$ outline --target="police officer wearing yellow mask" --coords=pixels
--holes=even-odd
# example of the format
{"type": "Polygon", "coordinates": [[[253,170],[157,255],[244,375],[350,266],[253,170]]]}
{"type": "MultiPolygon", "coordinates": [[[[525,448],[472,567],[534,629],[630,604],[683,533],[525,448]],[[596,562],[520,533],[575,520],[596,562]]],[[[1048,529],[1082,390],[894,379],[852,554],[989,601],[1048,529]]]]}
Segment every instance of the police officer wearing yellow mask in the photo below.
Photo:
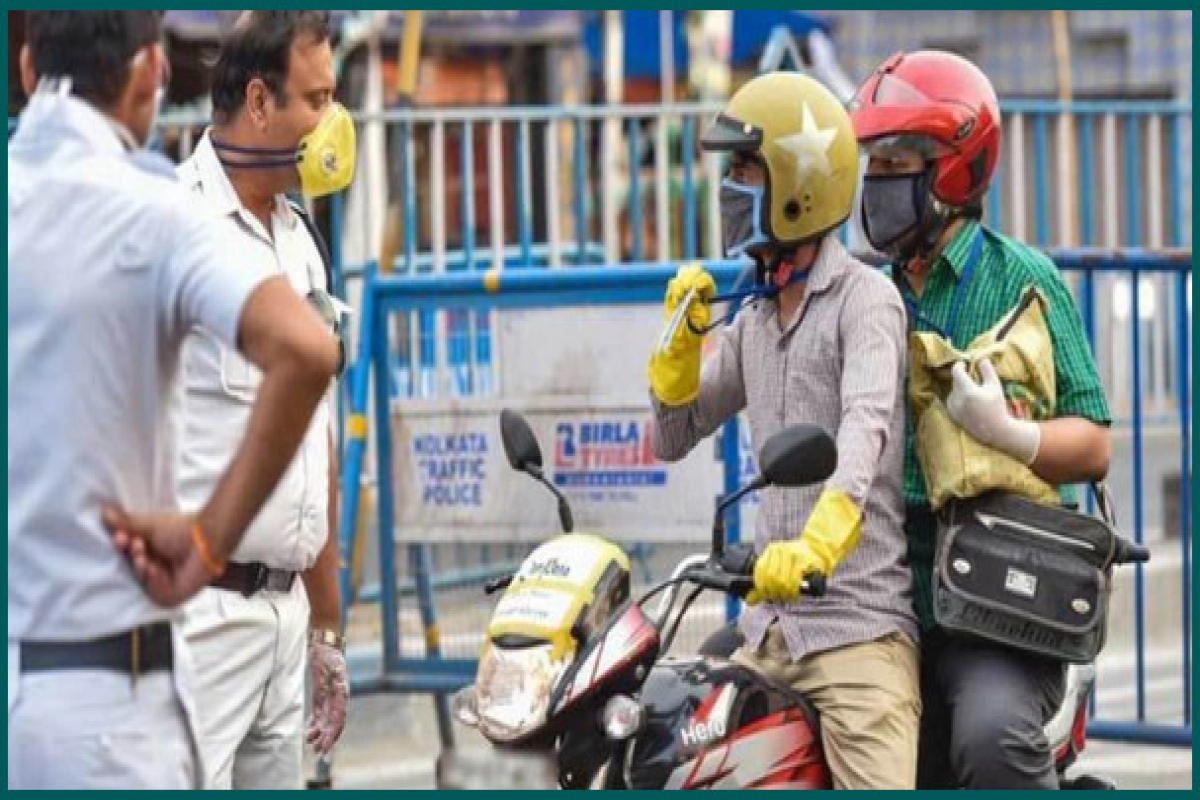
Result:
{"type": "Polygon", "coordinates": [[[902,527],[903,388],[906,324],[903,303],[885,276],[850,256],[833,233],[851,214],[858,171],[858,149],[848,116],[834,96],[816,81],[794,73],[777,73],[753,79],[733,96],[701,141],[707,151],[727,154],[731,161],[719,194],[727,255],[749,257],[756,265],[760,285],[729,327],[717,326],[714,347],[702,367],[702,331],[710,322],[714,280],[698,266],[683,267],[668,287],[664,313],[669,320],[686,297],[698,297],[671,339],[651,356],[648,373],[656,419],[656,449],[660,458],[678,460],[735,414],[746,411],[755,448],[783,427],[802,422],[820,425],[837,440],[838,467],[822,487],[766,489],[757,518],[755,588],[739,624],[746,642],[735,658],[806,694],[820,712],[822,739],[836,788],[914,788],[919,702],[916,633],[902,527]],[[803,576],[815,570],[830,576],[825,598],[798,598],[803,576]]]}
{"type": "MultiPolygon", "coordinates": [[[[316,413],[295,460],[220,576],[188,606],[184,627],[199,677],[198,706],[206,786],[216,788],[299,788],[304,739],[325,753],[333,746],[344,727],[348,690],[346,667],[341,645],[335,514],[336,465],[331,436],[332,390],[316,413]],[[306,662],[311,673],[311,717],[304,723],[306,662]]],[[[242,16],[225,41],[212,77],[214,123],[178,172],[200,213],[218,216],[222,234],[237,246],[246,269],[286,276],[293,289],[320,309],[329,310],[325,267],[317,242],[284,193],[299,191],[312,198],[346,188],[354,173],[355,130],[346,110],[333,101],[335,86],[328,11],[253,11],[242,16]]],[[[200,327],[189,338],[184,364],[178,497],[184,509],[208,496],[245,425],[262,380],[255,368],[200,327]]]]}

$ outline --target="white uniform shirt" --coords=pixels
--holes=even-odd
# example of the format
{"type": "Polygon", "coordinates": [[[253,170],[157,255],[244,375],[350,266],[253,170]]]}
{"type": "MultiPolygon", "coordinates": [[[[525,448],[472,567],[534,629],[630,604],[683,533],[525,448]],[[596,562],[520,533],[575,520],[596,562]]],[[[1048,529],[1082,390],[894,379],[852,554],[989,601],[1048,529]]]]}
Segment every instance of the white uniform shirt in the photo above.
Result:
{"type": "Polygon", "coordinates": [[[45,90],[34,95],[9,146],[8,215],[8,623],[11,701],[14,640],[91,640],[173,617],[146,596],[100,521],[102,505],[112,502],[132,511],[164,510],[174,506],[172,466],[175,458],[168,413],[185,335],[199,323],[225,343],[234,344],[243,304],[266,275],[245,265],[214,230],[214,221],[196,211],[169,168],[146,169],[146,153],[127,153],[110,120],[79,99],[45,90]]]}
{"type": "MultiPolygon", "coordinates": [[[[260,371],[208,331],[199,328],[188,337],[183,363],[183,389],[179,411],[180,455],[177,498],[184,509],[200,507],[211,494],[242,439],[261,378],[260,371]]],[[[270,233],[241,203],[206,133],[191,157],[179,167],[180,180],[193,195],[195,212],[216,215],[225,243],[236,248],[246,269],[286,275],[302,298],[314,289],[325,289],[324,263],[309,231],[281,195],[276,201],[270,233]]],[[[301,571],[311,568],[327,538],[330,409],[328,401],[320,403],[297,455],[231,558],[235,562],[262,562],[273,568],[301,571]]]]}

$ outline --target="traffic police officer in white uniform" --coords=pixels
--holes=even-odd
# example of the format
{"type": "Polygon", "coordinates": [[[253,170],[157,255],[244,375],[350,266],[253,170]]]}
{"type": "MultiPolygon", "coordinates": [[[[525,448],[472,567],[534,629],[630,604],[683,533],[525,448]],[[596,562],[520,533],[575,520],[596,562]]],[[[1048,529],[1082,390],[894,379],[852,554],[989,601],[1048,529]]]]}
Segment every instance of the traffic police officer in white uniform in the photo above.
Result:
{"type": "Polygon", "coordinates": [[[149,11],[29,11],[29,43],[22,53],[22,76],[28,90],[42,77],[9,148],[8,467],[8,788],[185,788],[196,785],[200,770],[190,729],[188,662],[170,610],[222,571],[223,563],[291,460],[337,361],[336,347],[327,330],[284,280],[240,264],[208,219],[192,212],[168,165],[149,161],[140,149],[150,134],[167,67],[161,45],[161,13],[149,11]],[[186,332],[198,323],[241,352],[265,375],[251,425],[224,477],[195,515],[172,512],[173,447],[166,414],[186,332]]]}
{"type": "MultiPolygon", "coordinates": [[[[349,688],[341,645],[337,546],[334,515],[336,486],[331,429],[332,391],[318,409],[292,466],[232,557],[225,573],[187,607],[185,630],[197,671],[200,733],[208,788],[299,788],[302,776],[306,660],[311,672],[312,708],[306,736],[321,754],[329,751],[343,729],[349,688]]],[[[178,171],[199,212],[218,216],[223,237],[241,253],[246,268],[284,274],[297,294],[330,313],[330,325],[338,323],[327,289],[326,266],[309,225],[282,193],[298,189],[313,197],[344,189],[353,176],[354,126],[344,108],[332,101],[335,88],[328,11],[249,11],[239,19],[223,44],[212,77],[214,124],[178,171]]],[[[211,332],[198,328],[185,346],[178,499],[185,509],[197,508],[211,492],[236,447],[259,389],[260,373],[211,332]]]]}

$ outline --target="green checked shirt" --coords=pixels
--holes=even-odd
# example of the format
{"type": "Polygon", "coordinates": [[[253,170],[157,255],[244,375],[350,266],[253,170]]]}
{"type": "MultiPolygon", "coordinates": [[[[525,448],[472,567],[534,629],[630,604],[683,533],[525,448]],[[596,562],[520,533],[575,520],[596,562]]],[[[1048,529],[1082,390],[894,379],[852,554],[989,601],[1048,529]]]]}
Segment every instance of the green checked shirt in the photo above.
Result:
{"type": "MultiPolygon", "coordinates": [[[[1077,307],[1056,266],[1044,253],[971,222],[964,225],[930,270],[922,296],[917,300],[906,284],[901,287],[907,303],[915,303],[923,320],[909,319],[916,330],[931,330],[925,318],[944,328],[949,325],[957,284],[969,264],[976,231],[982,231],[982,244],[969,285],[965,288],[955,330],[949,332],[956,347],[963,348],[1016,306],[1024,289],[1033,284],[1042,291],[1048,303],[1047,323],[1053,346],[1057,392],[1056,417],[1077,416],[1108,426],[1111,416],[1077,307]]],[[[924,477],[916,456],[913,421],[910,412],[905,421],[904,498],[909,510],[906,526],[909,560],[913,572],[915,606],[922,628],[934,627],[931,578],[936,535],[928,504],[924,477]]],[[[1059,487],[1064,503],[1076,502],[1074,487],[1059,487]]]]}

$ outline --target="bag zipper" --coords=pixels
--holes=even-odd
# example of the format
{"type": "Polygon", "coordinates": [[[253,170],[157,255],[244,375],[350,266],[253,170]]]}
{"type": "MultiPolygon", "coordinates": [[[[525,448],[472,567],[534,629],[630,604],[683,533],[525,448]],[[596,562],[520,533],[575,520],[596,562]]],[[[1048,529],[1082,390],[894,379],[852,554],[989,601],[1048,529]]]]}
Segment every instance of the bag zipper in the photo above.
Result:
{"type": "Polygon", "coordinates": [[[1095,547],[1091,544],[1008,519],[976,511],[974,515],[979,523],[990,529],[994,527],[991,523],[996,522],[1027,533],[1064,544],[1092,551],[1096,551],[1095,547]]]}

